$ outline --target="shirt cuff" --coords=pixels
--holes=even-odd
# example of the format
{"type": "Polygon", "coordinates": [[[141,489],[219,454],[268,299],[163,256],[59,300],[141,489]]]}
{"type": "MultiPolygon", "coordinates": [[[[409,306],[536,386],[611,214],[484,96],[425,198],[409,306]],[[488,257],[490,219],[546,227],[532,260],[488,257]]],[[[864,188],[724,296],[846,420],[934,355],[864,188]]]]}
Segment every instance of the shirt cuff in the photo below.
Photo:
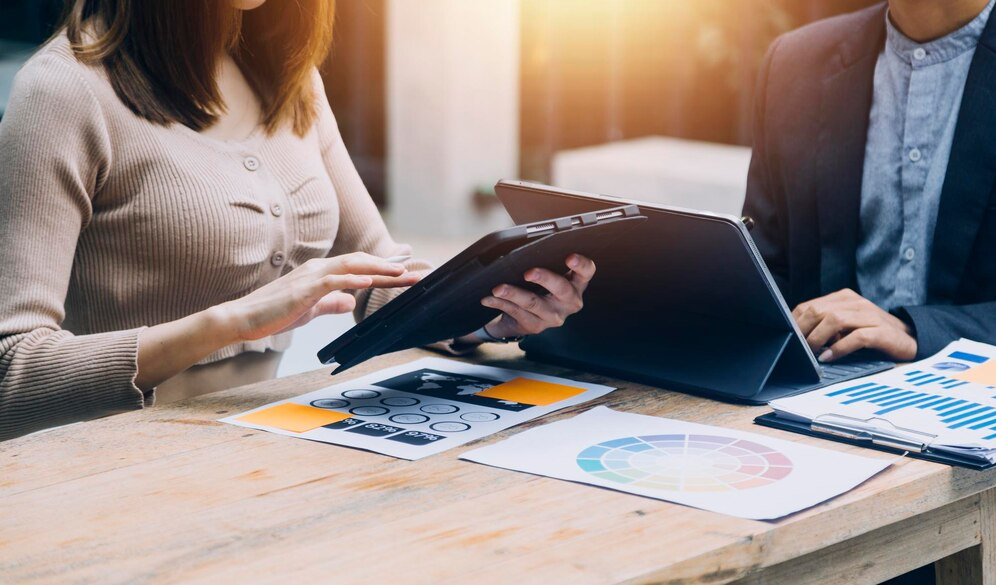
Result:
{"type": "Polygon", "coordinates": [[[479,348],[481,344],[467,344],[458,342],[455,338],[430,344],[424,348],[448,355],[455,356],[466,356],[475,353],[479,348]]]}

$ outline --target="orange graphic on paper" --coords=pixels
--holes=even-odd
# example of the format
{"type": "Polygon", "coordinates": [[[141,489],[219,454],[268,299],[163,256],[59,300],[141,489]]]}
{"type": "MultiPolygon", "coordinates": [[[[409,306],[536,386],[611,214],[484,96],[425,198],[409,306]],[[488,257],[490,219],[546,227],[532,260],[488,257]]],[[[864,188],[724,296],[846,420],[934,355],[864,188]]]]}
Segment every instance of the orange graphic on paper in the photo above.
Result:
{"type": "Polygon", "coordinates": [[[351,418],[350,414],[293,403],[285,403],[254,412],[240,417],[235,420],[252,424],[271,427],[297,433],[303,433],[325,425],[351,418]]]}
{"type": "Polygon", "coordinates": [[[538,406],[547,406],[583,393],[584,389],[546,382],[523,378],[517,378],[492,387],[474,396],[484,397],[538,406]]]}
{"type": "Polygon", "coordinates": [[[991,360],[986,363],[975,366],[964,372],[949,376],[952,378],[988,386],[996,386],[996,361],[991,360]]]}

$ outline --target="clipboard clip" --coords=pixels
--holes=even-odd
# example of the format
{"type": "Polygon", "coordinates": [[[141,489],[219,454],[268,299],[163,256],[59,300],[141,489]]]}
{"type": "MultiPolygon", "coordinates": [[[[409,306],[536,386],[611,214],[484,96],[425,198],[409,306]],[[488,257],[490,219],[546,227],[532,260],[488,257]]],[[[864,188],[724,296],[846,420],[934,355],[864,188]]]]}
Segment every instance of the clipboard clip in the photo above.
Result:
{"type": "Polygon", "coordinates": [[[834,414],[825,414],[817,417],[812,420],[810,427],[813,432],[840,437],[857,441],[867,442],[877,445],[904,451],[923,453],[938,436],[919,431],[898,427],[888,420],[875,417],[867,419],[862,419],[834,414]]]}

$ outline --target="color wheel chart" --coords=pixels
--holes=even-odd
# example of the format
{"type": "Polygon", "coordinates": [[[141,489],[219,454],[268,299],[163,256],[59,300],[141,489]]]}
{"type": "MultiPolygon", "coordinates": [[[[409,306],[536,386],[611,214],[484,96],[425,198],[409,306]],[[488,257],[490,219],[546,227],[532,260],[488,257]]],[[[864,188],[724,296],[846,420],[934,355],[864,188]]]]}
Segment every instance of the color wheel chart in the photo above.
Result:
{"type": "Polygon", "coordinates": [[[724,436],[691,434],[669,434],[628,437],[603,442],[586,448],[577,455],[577,464],[582,470],[595,477],[636,487],[683,492],[724,492],[749,489],[769,485],[788,476],[793,470],[793,462],[782,453],[758,443],[724,436]]]}
{"type": "MultiPolygon", "coordinates": [[[[941,395],[930,392],[931,387],[938,388],[934,391],[953,390],[971,382],[951,377],[969,371],[976,365],[987,362],[989,358],[956,350],[946,357],[959,361],[943,361],[930,365],[931,369],[944,374],[920,370],[912,370],[902,374],[910,388],[901,388],[869,382],[857,384],[827,392],[824,396],[838,398],[843,405],[866,403],[875,407],[874,415],[879,416],[909,408],[916,408],[937,416],[947,428],[979,431],[990,430],[996,431],[996,407],[984,405],[971,400],[948,395],[941,395]]],[[[982,436],[984,440],[996,439],[996,432],[982,436]]],[[[983,386],[989,390],[993,386],[983,386]]]]}

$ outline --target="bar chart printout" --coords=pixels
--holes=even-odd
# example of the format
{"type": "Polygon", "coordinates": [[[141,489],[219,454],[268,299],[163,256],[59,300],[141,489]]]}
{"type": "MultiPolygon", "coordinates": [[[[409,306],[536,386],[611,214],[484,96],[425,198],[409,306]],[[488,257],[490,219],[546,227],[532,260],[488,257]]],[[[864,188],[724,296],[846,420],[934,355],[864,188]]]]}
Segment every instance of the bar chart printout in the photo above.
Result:
{"type": "Polygon", "coordinates": [[[919,431],[935,436],[937,444],[954,445],[971,445],[983,451],[992,449],[987,458],[996,457],[996,347],[962,339],[955,342],[930,358],[865,378],[831,386],[801,395],[772,402],[771,406],[778,415],[812,420],[831,414],[872,422],[884,420],[898,428],[919,431]]]}

